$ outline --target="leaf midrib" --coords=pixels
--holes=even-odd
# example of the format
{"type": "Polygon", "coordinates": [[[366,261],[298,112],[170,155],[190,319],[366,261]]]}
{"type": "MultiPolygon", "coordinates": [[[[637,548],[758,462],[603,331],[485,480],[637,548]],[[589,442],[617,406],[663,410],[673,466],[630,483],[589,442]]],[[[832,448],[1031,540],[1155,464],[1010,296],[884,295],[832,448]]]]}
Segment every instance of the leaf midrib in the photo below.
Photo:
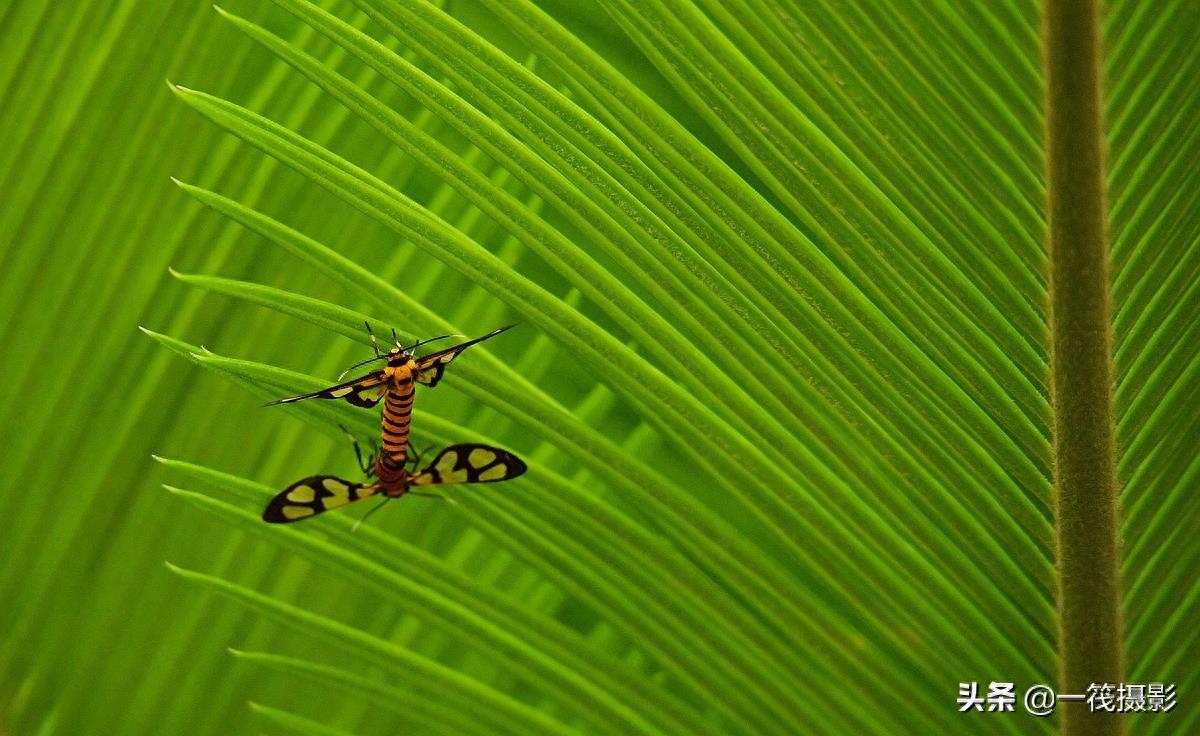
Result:
{"type": "MultiPolygon", "coordinates": [[[[1047,0],[1044,6],[1044,60],[1046,69],[1048,236],[1050,274],[1051,374],[1054,441],[1054,501],[1058,547],[1060,687],[1064,692],[1081,692],[1092,682],[1121,682],[1123,642],[1119,562],[1112,330],[1104,157],[1105,144],[1101,84],[1101,40],[1098,6],[1093,0],[1047,0]]],[[[1062,723],[1065,734],[1119,734],[1123,720],[1079,709],[1064,709],[1062,723]]]]}

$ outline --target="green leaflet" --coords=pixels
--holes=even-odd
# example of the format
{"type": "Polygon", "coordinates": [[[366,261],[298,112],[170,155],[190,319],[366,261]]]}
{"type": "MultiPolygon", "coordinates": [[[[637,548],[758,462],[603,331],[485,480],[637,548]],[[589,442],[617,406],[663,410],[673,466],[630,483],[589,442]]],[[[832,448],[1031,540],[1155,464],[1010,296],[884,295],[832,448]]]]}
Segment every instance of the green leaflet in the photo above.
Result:
{"type": "MultiPolygon", "coordinates": [[[[14,3],[0,11],[0,160],[3,345],[4,550],[0,582],[0,732],[157,734],[624,733],[931,733],[1056,731],[1063,722],[1014,714],[957,714],[953,701],[959,681],[1056,682],[1060,665],[1058,592],[1063,585],[1056,559],[1052,377],[1048,309],[1046,82],[1041,3],[889,3],[887,10],[824,0],[622,0],[593,4],[507,0],[228,0],[228,6],[120,2],[14,3]],[[376,414],[330,403],[264,409],[261,401],[320,386],[369,353],[361,322],[411,338],[519,327],[456,360],[441,388],[417,394],[416,445],[482,440],[512,449],[531,465],[523,479],[440,502],[404,498],[353,532],[357,509],[279,531],[256,522],[265,497],[308,473],[357,473],[338,423],[366,442],[380,431],[376,414]]],[[[1104,141],[1107,205],[1120,585],[1126,681],[1176,683],[1181,704],[1170,714],[1128,716],[1128,734],[1187,733],[1200,727],[1187,693],[1196,691],[1200,446],[1200,197],[1194,162],[1200,158],[1200,18],[1186,1],[1106,3],[1102,20],[1104,141]]]]}

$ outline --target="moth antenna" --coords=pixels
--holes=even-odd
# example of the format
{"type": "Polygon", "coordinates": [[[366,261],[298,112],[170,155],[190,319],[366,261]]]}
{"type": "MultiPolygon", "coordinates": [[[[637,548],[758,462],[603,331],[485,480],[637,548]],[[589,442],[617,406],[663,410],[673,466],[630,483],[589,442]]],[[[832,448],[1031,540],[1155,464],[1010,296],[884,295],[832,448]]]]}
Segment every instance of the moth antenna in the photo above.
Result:
{"type": "Polygon", "coordinates": [[[381,353],[378,345],[377,340],[369,321],[364,320],[364,325],[365,325],[371,341],[376,357],[380,357],[381,353]]]}
{"type": "Polygon", "coordinates": [[[406,353],[410,353],[418,347],[436,341],[456,337],[465,338],[465,335],[457,334],[449,334],[421,340],[409,346],[401,349],[406,353]]]}
{"type": "MultiPolygon", "coordinates": [[[[340,381],[345,375],[356,368],[378,360],[386,360],[386,356],[382,355],[379,355],[359,362],[351,366],[340,373],[336,380],[340,381]]],[[[378,353],[378,348],[376,345],[376,349],[378,353]]]]}

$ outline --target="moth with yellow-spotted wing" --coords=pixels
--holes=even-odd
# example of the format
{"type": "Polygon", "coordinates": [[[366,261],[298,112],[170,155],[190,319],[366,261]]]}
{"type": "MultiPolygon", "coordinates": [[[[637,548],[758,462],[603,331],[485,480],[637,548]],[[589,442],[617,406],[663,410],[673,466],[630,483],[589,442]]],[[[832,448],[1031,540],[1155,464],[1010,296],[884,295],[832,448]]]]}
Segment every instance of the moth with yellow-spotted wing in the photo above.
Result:
{"type": "Polygon", "coordinates": [[[384,353],[379,349],[374,333],[367,322],[367,329],[376,353],[374,357],[355,365],[351,368],[378,360],[387,361],[386,367],[355,379],[314,392],[271,401],[268,405],[291,403],[312,398],[345,400],[354,405],[366,408],[374,407],[387,389],[395,384],[416,382],[431,387],[436,386],[443,376],[445,368],[466,349],[510,329],[512,325],[501,327],[487,334],[439,351],[416,358],[412,351],[419,346],[451,337],[447,335],[427,339],[406,347],[397,342],[395,347],[384,353]]]}
{"type": "Polygon", "coordinates": [[[409,429],[414,398],[414,382],[433,387],[441,380],[446,367],[466,349],[510,329],[511,325],[497,329],[485,335],[421,357],[415,357],[413,351],[421,345],[450,337],[449,335],[428,339],[406,347],[395,341],[396,346],[385,353],[381,352],[369,322],[367,327],[376,356],[351,368],[378,360],[386,361],[386,367],[355,379],[315,392],[273,401],[269,405],[290,403],[312,398],[325,399],[342,399],[358,407],[373,408],[383,397],[384,407],[381,423],[382,441],[382,455],[389,467],[380,469],[381,477],[399,478],[407,459],[409,429]]]}
{"type": "MultiPolygon", "coordinates": [[[[392,498],[403,496],[413,487],[426,487],[466,483],[498,482],[518,477],[527,470],[526,464],[510,452],[483,444],[458,444],[446,448],[424,469],[411,475],[401,468],[401,475],[386,480],[370,465],[363,467],[373,482],[356,483],[328,475],[315,475],[296,482],[274,497],[263,512],[263,520],[270,523],[288,523],[298,521],[377,495],[392,498]]],[[[377,466],[383,461],[382,455],[376,462],[377,466]]]]}

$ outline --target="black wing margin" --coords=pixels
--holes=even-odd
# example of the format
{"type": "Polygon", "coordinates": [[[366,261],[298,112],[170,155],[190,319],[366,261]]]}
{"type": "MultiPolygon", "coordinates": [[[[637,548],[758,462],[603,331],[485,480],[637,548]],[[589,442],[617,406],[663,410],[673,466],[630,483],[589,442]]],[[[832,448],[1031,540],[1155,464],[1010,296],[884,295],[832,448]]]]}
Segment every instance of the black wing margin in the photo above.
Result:
{"type": "Polygon", "coordinates": [[[490,333],[449,348],[424,356],[417,360],[417,367],[414,371],[414,377],[417,382],[430,387],[436,386],[441,379],[446,366],[450,363],[469,347],[493,337],[511,328],[513,324],[495,330],[490,333]]]}
{"type": "Polygon", "coordinates": [[[316,475],[297,481],[278,494],[269,502],[262,515],[263,520],[269,523],[289,523],[299,521],[374,495],[378,490],[378,485],[365,485],[344,480],[334,476],[316,475]]]}
{"type": "Polygon", "coordinates": [[[355,406],[366,408],[372,408],[378,404],[386,391],[386,378],[381,370],[368,375],[315,392],[281,399],[269,402],[268,406],[295,402],[312,398],[327,399],[342,399],[355,406]]]}
{"type": "Polygon", "coordinates": [[[429,466],[412,477],[411,484],[418,486],[464,483],[498,482],[518,477],[526,472],[527,466],[522,460],[506,450],[486,445],[470,443],[451,446],[443,450],[429,466]]]}

